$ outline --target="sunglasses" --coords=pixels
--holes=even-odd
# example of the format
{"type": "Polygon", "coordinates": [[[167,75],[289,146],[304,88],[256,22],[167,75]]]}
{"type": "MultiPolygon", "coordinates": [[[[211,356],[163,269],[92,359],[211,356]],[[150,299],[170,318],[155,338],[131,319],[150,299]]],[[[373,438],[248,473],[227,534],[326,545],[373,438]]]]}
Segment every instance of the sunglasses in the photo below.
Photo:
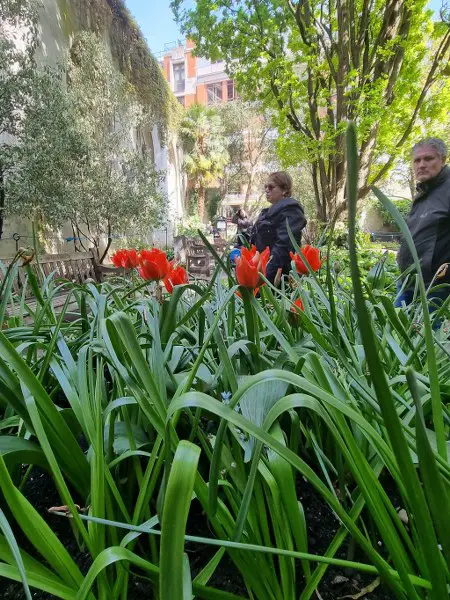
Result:
{"type": "Polygon", "coordinates": [[[275,185],[276,184],[267,184],[265,185],[264,186],[264,190],[268,190],[270,191],[279,186],[275,185]]]}

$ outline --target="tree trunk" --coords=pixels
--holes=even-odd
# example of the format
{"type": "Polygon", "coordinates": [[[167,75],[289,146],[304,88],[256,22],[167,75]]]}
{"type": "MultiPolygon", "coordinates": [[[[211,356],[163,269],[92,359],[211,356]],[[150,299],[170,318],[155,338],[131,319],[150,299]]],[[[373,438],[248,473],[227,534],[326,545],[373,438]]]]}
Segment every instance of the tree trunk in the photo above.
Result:
{"type": "Polygon", "coordinates": [[[76,229],[78,244],[79,246],[78,251],[84,251],[86,252],[88,250],[84,245],[82,241],[83,238],[88,239],[83,233],[80,228],[78,223],[76,223],[76,229]]]}
{"type": "Polygon", "coordinates": [[[0,240],[2,239],[3,235],[4,215],[5,201],[4,178],[4,172],[1,163],[0,164],[0,240]]]}
{"type": "Polygon", "coordinates": [[[111,227],[109,223],[108,224],[108,232],[107,243],[104,251],[102,255],[99,260],[99,263],[102,264],[104,260],[108,253],[110,247],[112,243],[111,231],[111,227]]]}
{"type": "Polygon", "coordinates": [[[102,264],[108,253],[110,247],[112,243],[112,237],[108,237],[107,239],[107,243],[104,251],[100,259],[99,258],[99,263],[102,264]]]}
{"type": "Polygon", "coordinates": [[[202,223],[203,222],[205,210],[205,189],[203,185],[199,185],[198,190],[198,213],[199,219],[202,223]]]}
{"type": "Polygon", "coordinates": [[[75,252],[80,252],[81,250],[79,246],[78,240],[77,237],[77,230],[75,222],[71,220],[71,225],[72,229],[73,237],[74,248],[75,252]]]}
{"type": "Polygon", "coordinates": [[[247,211],[253,184],[254,174],[252,169],[250,173],[248,182],[245,195],[244,202],[244,210],[247,211]]]}
{"type": "Polygon", "coordinates": [[[313,161],[312,166],[312,177],[316,207],[316,218],[318,222],[325,223],[327,219],[327,215],[326,204],[322,201],[321,188],[319,178],[317,163],[313,161]]]}

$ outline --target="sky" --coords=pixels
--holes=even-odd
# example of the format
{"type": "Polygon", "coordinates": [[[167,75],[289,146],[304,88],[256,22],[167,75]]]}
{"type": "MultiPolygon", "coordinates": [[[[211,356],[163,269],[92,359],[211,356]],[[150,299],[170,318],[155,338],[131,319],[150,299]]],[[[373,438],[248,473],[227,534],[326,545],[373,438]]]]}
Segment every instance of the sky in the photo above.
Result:
{"type": "MultiPolygon", "coordinates": [[[[126,4],[140,26],[152,52],[156,54],[164,50],[164,45],[174,42],[183,37],[180,32],[179,28],[173,19],[173,14],[170,8],[170,0],[126,0],[126,4]]],[[[433,10],[438,10],[443,0],[430,0],[429,5],[433,10]]],[[[195,0],[187,0],[185,6],[194,5],[195,0]]]]}
{"type": "Polygon", "coordinates": [[[126,0],[127,5],[143,32],[153,53],[157,53],[163,50],[166,43],[175,42],[183,37],[180,32],[178,26],[173,19],[173,14],[170,8],[170,0],[126,0]]]}

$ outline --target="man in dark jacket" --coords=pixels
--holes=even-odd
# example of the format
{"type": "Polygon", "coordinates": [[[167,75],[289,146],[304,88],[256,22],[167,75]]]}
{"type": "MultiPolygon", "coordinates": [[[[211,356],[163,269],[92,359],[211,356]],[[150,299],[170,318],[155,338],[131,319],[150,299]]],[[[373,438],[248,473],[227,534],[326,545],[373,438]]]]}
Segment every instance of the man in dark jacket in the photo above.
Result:
{"type": "Polygon", "coordinates": [[[268,245],[271,252],[271,258],[267,266],[266,278],[273,283],[277,272],[281,268],[281,273],[285,274],[289,273],[291,259],[289,253],[294,250],[288,234],[287,223],[299,247],[301,243],[301,233],[307,222],[301,204],[291,197],[292,191],[292,180],[287,172],[278,172],[271,174],[265,187],[266,198],[271,205],[270,207],[262,210],[252,230],[251,243],[255,245],[258,251],[263,251],[268,245]]]}
{"type": "MultiPolygon", "coordinates": [[[[440,138],[427,138],[413,146],[412,155],[414,172],[417,183],[417,192],[407,222],[420,260],[422,273],[426,286],[430,285],[440,267],[446,263],[450,263],[450,168],[445,164],[448,153],[445,143],[440,138]]],[[[403,241],[398,252],[397,260],[402,273],[414,262],[405,240],[403,241]]],[[[431,290],[429,295],[430,303],[440,304],[450,293],[450,285],[438,290],[431,290]]],[[[407,284],[406,289],[396,298],[396,306],[400,306],[404,303],[408,304],[412,301],[414,289],[407,284]]],[[[435,284],[450,284],[450,268],[447,273],[436,279],[435,284]]]]}

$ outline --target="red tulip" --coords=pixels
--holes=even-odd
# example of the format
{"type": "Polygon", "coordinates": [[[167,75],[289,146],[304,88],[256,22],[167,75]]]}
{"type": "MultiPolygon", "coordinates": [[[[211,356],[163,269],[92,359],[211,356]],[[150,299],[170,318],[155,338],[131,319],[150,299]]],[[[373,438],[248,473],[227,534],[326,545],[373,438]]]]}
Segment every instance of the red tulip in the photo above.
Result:
{"type": "Polygon", "coordinates": [[[164,279],[170,269],[170,266],[165,253],[157,248],[153,248],[149,250],[142,250],[139,254],[139,263],[138,270],[139,274],[143,279],[151,281],[164,279]]]}
{"type": "Polygon", "coordinates": [[[291,306],[290,311],[294,313],[296,313],[300,311],[304,311],[304,305],[301,299],[299,297],[291,306]]]}
{"type": "Polygon", "coordinates": [[[126,251],[122,249],[119,250],[118,250],[111,256],[111,260],[115,267],[122,267],[122,258],[124,254],[126,251]]]}
{"type": "Polygon", "coordinates": [[[306,258],[313,272],[319,271],[323,261],[320,260],[320,256],[319,249],[309,245],[305,245],[304,247],[300,249],[300,254],[295,254],[290,252],[291,259],[295,262],[296,271],[300,274],[307,274],[308,270],[306,265],[304,262],[302,257],[306,258]]]}
{"type": "Polygon", "coordinates": [[[130,250],[123,249],[119,249],[112,255],[111,260],[113,264],[117,267],[127,268],[128,269],[135,268],[139,263],[138,255],[135,249],[128,249],[130,250]]]}
{"type": "Polygon", "coordinates": [[[163,281],[166,288],[169,293],[172,293],[174,286],[185,284],[189,282],[188,278],[187,273],[183,267],[174,265],[176,264],[172,261],[170,264],[170,270],[166,276],[165,276],[163,281]]]}
{"type": "Polygon", "coordinates": [[[241,255],[235,258],[236,268],[236,275],[238,283],[243,287],[250,289],[254,289],[263,284],[260,275],[262,273],[265,277],[267,264],[270,257],[270,250],[268,246],[262,253],[258,252],[253,244],[251,249],[243,248],[241,250],[241,255]]]}

